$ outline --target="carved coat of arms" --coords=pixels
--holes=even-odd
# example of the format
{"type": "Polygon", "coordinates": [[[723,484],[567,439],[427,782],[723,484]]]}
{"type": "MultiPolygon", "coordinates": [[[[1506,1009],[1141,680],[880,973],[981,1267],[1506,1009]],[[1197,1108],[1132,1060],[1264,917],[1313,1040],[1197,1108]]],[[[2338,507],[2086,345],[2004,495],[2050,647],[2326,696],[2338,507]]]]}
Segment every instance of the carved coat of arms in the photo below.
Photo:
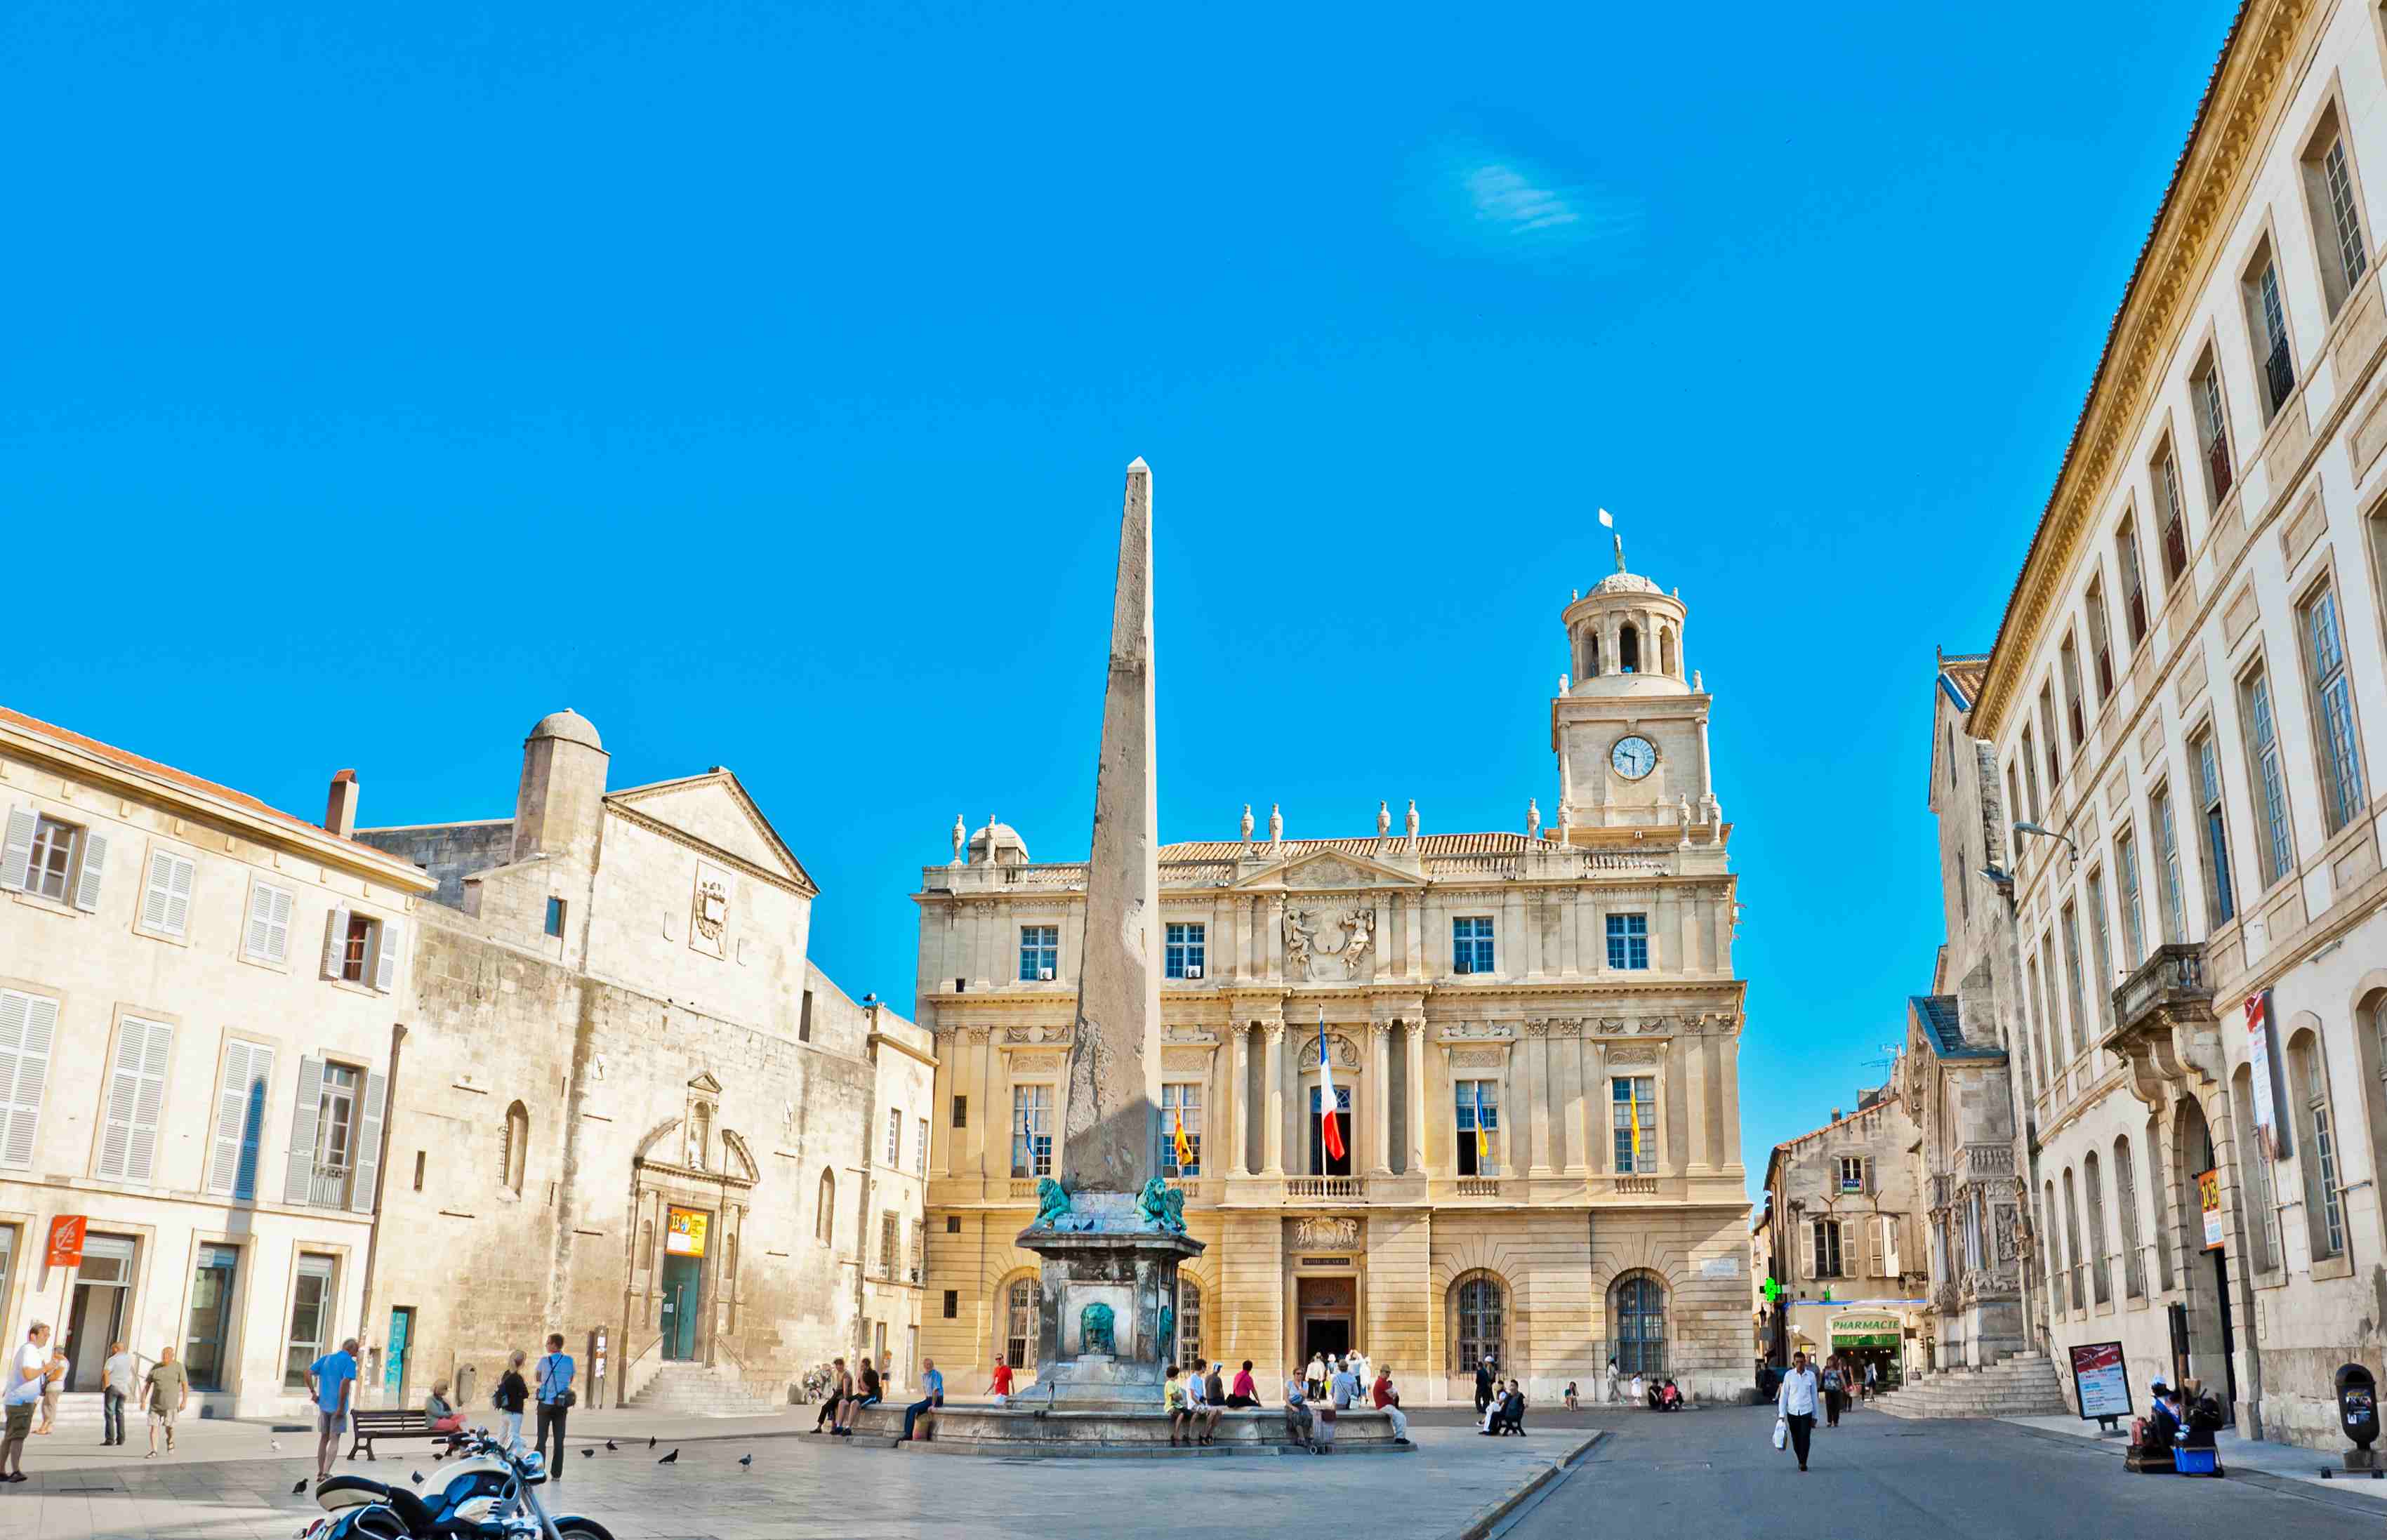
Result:
{"type": "Polygon", "coordinates": [[[1373,940],[1375,915],[1372,906],[1318,905],[1287,908],[1284,913],[1285,944],[1288,963],[1300,978],[1314,981],[1358,978],[1373,940]]]}

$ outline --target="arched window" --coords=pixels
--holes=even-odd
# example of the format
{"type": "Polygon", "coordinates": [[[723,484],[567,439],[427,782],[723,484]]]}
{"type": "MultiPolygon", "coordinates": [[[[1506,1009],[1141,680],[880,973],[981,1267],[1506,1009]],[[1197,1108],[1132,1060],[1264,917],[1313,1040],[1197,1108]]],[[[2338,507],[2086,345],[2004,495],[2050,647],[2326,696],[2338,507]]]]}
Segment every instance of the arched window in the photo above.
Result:
{"type": "Polygon", "coordinates": [[[1013,1281],[1005,1291],[1004,1308],[1005,1332],[1005,1362],[1016,1370],[1032,1368],[1038,1333],[1038,1285],[1034,1280],[1023,1277],[1013,1281]]]}
{"type": "Polygon", "coordinates": [[[825,1168],[819,1180],[815,1237],[820,1243],[833,1247],[835,1226],[835,1178],[831,1169],[825,1168]]]}
{"type": "Polygon", "coordinates": [[[1483,1363],[1506,1364],[1510,1360],[1504,1343],[1507,1315],[1505,1289],[1498,1279],[1490,1273],[1474,1273],[1462,1278],[1454,1287],[1450,1294],[1457,1372],[1471,1374],[1483,1363]]]}
{"type": "Polygon", "coordinates": [[[1666,1369],[1665,1289],[1658,1279],[1647,1273],[1635,1273],[1621,1279],[1610,1290],[1610,1308],[1615,1336],[1610,1348],[1621,1374],[1663,1374],[1666,1369]]]}
{"type": "Polygon", "coordinates": [[[2239,1206],[2245,1222],[2250,1263],[2256,1271],[2268,1271],[2281,1265],[2271,1160],[2260,1146],[2254,1131],[2250,1069],[2241,1066],[2232,1082],[2232,1094],[2239,1137],[2235,1141],[2240,1177],[2239,1206]]]}
{"type": "Polygon", "coordinates": [[[1618,668],[1620,673],[1632,675],[1640,671],[1640,640],[1637,628],[1629,623],[1621,627],[1619,637],[1618,668]]]}
{"type": "Polygon", "coordinates": [[[2356,1043],[2361,1070],[2359,1095],[2368,1101],[2372,1154],[2374,1191],[2387,1188],[2387,990],[2369,993],[2356,1007],[2356,1043]]]}
{"type": "Polygon", "coordinates": [[[1680,673],[1677,655],[1676,634],[1673,627],[1661,627],[1660,631],[1661,661],[1661,672],[1669,676],[1679,677],[1680,673]]]}
{"type": "Polygon", "coordinates": [[[2060,1315],[2065,1309],[2064,1276],[2065,1272],[2060,1235],[2058,1231],[2059,1214],[2053,1180],[2050,1179],[2045,1181],[2044,1204],[2039,1231],[2048,1275],[2048,1295],[2052,1312],[2060,1315]]]}
{"type": "Polygon", "coordinates": [[[2290,1094],[2297,1132],[2312,1256],[2318,1258],[2342,1256],[2345,1248],[2345,1226],[2336,1130],[2318,1037],[2310,1029],[2298,1032],[2289,1044],[2290,1094]]]}
{"type": "Polygon", "coordinates": [[[701,1170],[708,1168],[713,1114],[711,1105],[699,1101],[692,1105],[688,1120],[688,1134],[687,1163],[690,1168],[701,1170]]]}
{"type": "Polygon", "coordinates": [[[1582,633],[1581,677],[1596,677],[1600,672],[1601,662],[1599,633],[1596,627],[1586,626],[1582,633]]]}
{"type": "Polygon", "coordinates": [[[2073,1171],[2066,1168],[2062,1176],[2064,1193],[2065,1253],[2068,1260],[2068,1296],[2071,1308],[2077,1312],[2084,1309],[2085,1288],[2083,1254],[2081,1249],[2077,1189],[2073,1171]]]}
{"type": "Polygon", "coordinates": [[[509,1108],[506,1115],[501,1142],[500,1180],[508,1190],[519,1197],[524,1188],[529,1134],[529,1120],[525,1105],[517,1099],[509,1108]]]}
{"type": "Polygon", "coordinates": [[[2099,1306],[2111,1302],[2111,1281],[2105,1249],[2108,1238],[2104,1218],[2099,1157],[2092,1150],[2085,1155],[2082,1171],[2086,1201],[2087,1259],[2093,1299],[2099,1306]]]}
{"type": "Polygon", "coordinates": [[[1203,1299],[1199,1285],[1191,1276],[1181,1272],[1179,1276],[1179,1297],[1176,1321],[1177,1340],[1177,1363],[1188,1367],[1203,1358],[1202,1335],[1202,1318],[1203,1299]]]}
{"type": "Polygon", "coordinates": [[[2150,1116],[2146,1124],[2147,1185],[2152,1204],[2153,1245],[2159,1288],[2166,1292],[2174,1287],[2172,1252],[2166,1222],[2171,1196],[2166,1173],[2159,1116],[2150,1116]]]}
{"type": "Polygon", "coordinates": [[[2120,1223],[2123,1256],[2123,1283],[2126,1298],[2142,1298],[2145,1292],[2144,1272],[2135,1167],[2131,1144],[2127,1135],[2117,1136],[2113,1148],[2115,1199],[2120,1223]]]}

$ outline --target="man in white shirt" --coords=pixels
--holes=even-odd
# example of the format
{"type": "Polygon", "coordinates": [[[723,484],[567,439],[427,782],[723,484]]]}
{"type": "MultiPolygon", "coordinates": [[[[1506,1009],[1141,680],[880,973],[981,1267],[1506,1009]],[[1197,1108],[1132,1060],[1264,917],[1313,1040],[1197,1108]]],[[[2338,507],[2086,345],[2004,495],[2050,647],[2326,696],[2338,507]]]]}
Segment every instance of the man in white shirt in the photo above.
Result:
{"type": "Polygon", "coordinates": [[[1787,1424],[1788,1437],[1801,1472],[1807,1471],[1812,1433],[1820,1402],[1821,1392],[1817,1377],[1803,1352],[1794,1355],[1790,1370],[1785,1375],[1777,1395],[1778,1411],[1787,1424]]]}
{"type": "Polygon", "coordinates": [[[51,1355],[47,1347],[50,1328],[38,1320],[31,1325],[27,1341],[10,1358],[5,1392],[0,1392],[0,1415],[5,1415],[5,1433],[0,1433],[0,1482],[17,1483],[27,1479],[21,1470],[23,1447],[32,1428],[34,1408],[42,1399],[51,1355]]]}

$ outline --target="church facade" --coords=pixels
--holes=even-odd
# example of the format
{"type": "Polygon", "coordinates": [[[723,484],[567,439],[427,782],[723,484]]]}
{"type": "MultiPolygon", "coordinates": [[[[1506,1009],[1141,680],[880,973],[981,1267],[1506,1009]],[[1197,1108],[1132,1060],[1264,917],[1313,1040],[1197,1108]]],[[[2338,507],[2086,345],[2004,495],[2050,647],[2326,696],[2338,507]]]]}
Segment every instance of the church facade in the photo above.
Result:
{"type": "MultiPolygon", "coordinates": [[[[1142,1052],[1161,1114],[1161,1166],[1206,1252],[1181,1272],[1179,1357],[1250,1360],[1264,1385],[1312,1353],[1359,1350],[1392,1367],[1410,1399],[1467,1399],[1477,1363],[1490,1360],[1538,1397],[1605,1380],[1606,1366],[1673,1377],[1694,1396],[1737,1395],[1749,1384],[1747,1210],[1738,1129],[1737,1057],[1745,991],[1732,966],[1736,882],[1706,748],[1711,698],[1684,662],[1685,603],[1622,566],[1561,612],[1569,662],[1548,715],[1560,791],[1548,827],[1533,803],[1524,832],[1421,833],[1419,814],[1379,805],[1372,836],[1290,839],[1273,809],[1261,828],[1246,809],[1239,838],[1162,848],[1163,1026],[1142,1052]]],[[[1033,861],[1019,833],[992,820],[973,834],[956,823],[952,861],[923,871],[916,1014],[937,1047],[922,1342],[958,1393],[982,1389],[999,1355],[1032,1382],[1039,1258],[1015,1243],[1033,1217],[1036,1182],[1061,1169],[1062,1106],[1083,926],[1085,865],[1033,861]]]]}

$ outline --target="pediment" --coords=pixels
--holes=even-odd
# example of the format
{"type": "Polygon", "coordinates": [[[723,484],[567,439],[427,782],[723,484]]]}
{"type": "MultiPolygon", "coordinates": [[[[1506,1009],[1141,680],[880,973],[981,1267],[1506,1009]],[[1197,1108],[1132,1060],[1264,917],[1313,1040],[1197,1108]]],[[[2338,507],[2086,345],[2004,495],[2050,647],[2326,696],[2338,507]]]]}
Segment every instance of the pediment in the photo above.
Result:
{"type": "Polygon", "coordinates": [[[1265,866],[1235,884],[1242,888],[1281,888],[1295,890],[1371,890],[1391,887],[1408,889],[1422,886],[1419,876],[1352,851],[1336,850],[1306,853],[1265,866]]]}
{"type": "Polygon", "coordinates": [[[742,865],[813,893],[817,890],[815,883],[731,771],[717,768],[706,774],[609,793],[607,802],[633,818],[662,827],[686,842],[719,852],[742,865]]]}
{"type": "Polygon", "coordinates": [[[702,1093],[716,1095],[720,1093],[723,1085],[708,1071],[701,1071],[688,1082],[688,1089],[702,1093]]]}

